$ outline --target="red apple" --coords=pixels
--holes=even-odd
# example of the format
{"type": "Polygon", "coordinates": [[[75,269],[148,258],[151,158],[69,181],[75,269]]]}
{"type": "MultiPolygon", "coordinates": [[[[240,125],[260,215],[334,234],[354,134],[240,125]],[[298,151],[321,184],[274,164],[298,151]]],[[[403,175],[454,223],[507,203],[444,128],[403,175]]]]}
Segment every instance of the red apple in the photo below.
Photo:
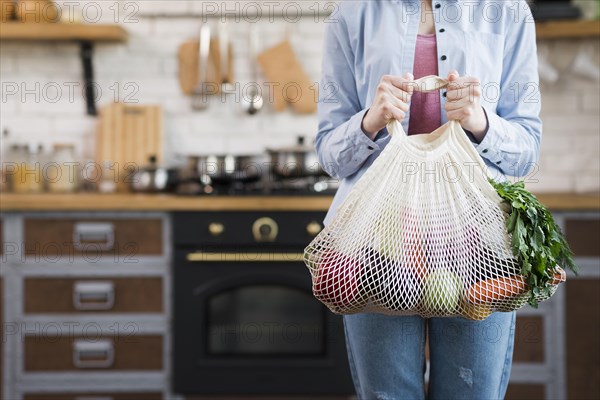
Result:
{"type": "Polygon", "coordinates": [[[364,267],[361,262],[338,252],[330,251],[326,251],[319,259],[317,263],[317,270],[313,277],[313,292],[315,297],[326,305],[335,312],[346,313],[360,310],[367,302],[367,298],[366,294],[362,292],[360,283],[362,274],[364,273],[364,267]]]}

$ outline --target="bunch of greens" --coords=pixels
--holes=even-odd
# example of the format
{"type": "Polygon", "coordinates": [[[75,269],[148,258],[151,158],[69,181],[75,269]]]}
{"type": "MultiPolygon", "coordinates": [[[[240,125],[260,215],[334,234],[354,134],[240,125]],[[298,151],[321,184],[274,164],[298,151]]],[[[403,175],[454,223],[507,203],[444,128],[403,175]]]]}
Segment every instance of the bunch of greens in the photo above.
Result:
{"type": "Polygon", "coordinates": [[[536,295],[544,293],[549,295],[550,283],[553,279],[557,266],[568,268],[577,274],[577,268],[574,263],[572,253],[564,237],[560,228],[555,222],[550,212],[540,203],[536,197],[526,190],[523,182],[512,183],[508,182],[499,183],[490,179],[490,182],[500,196],[509,207],[508,213],[509,217],[506,223],[508,233],[512,235],[512,250],[517,259],[527,283],[532,290],[529,302],[533,307],[537,307],[536,295]]]}

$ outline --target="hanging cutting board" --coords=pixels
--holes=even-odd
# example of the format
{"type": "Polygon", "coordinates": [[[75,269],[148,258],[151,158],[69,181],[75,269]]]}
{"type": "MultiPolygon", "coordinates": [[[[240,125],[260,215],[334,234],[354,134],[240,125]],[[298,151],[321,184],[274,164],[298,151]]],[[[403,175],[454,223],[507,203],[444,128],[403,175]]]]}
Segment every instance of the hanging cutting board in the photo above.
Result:
{"type": "Polygon", "coordinates": [[[279,44],[261,53],[258,57],[258,61],[265,75],[270,82],[276,82],[279,86],[276,87],[273,94],[273,108],[277,111],[283,111],[289,103],[296,112],[304,114],[315,112],[317,104],[314,91],[311,87],[314,85],[304,70],[297,58],[289,41],[285,40],[279,44]]]}
{"type": "MultiPolygon", "coordinates": [[[[180,86],[184,94],[188,95],[192,94],[195,88],[197,87],[200,80],[199,61],[199,40],[188,40],[180,45],[178,52],[179,68],[179,78],[180,86]]],[[[220,93],[221,88],[220,85],[223,81],[224,75],[220,73],[221,69],[220,45],[218,39],[212,39],[209,51],[209,63],[208,78],[207,82],[214,84],[211,88],[212,93],[220,93]]],[[[229,48],[227,73],[228,82],[233,82],[233,77],[234,73],[233,66],[233,48],[230,42],[229,48]]]]}
{"type": "Polygon", "coordinates": [[[163,134],[162,113],[161,107],[157,105],[126,105],[122,103],[114,103],[103,107],[100,111],[100,118],[97,133],[97,146],[96,162],[101,165],[106,161],[115,162],[119,176],[118,189],[123,192],[127,190],[127,179],[131,179],[131,175],[136,170],[146,165],[150,156],[156,156],[159,164],[162,160],[163,152],[162,138],[163,134]]]}

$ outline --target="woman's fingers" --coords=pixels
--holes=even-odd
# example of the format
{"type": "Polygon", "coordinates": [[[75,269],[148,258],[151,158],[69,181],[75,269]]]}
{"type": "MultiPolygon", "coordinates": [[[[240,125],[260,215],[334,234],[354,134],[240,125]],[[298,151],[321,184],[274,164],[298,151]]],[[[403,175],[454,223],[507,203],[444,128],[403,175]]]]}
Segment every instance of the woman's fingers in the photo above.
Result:
{"type": "Polygon", "coordinates": [[[411,94],[403,90],[398,88],[395,86],[386,83],[382,85],[382,90],[383,90],[388,94],[400,100],[405,103],[409,103],[411,98],[411,94]]]}

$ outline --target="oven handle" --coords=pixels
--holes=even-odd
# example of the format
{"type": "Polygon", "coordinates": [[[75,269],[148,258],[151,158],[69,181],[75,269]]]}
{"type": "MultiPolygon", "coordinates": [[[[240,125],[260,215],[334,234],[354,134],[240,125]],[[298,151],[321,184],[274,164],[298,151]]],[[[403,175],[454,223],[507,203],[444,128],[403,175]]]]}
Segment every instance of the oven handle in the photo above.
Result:
{"type": "Polygon", "coordinates": [[[197,252],[192,253],[188,253],[186,259],[190,262],[302,262],[304,257],[304,253],[270,253],[266,252],[240,253],[219,253],[197,252]]]}

